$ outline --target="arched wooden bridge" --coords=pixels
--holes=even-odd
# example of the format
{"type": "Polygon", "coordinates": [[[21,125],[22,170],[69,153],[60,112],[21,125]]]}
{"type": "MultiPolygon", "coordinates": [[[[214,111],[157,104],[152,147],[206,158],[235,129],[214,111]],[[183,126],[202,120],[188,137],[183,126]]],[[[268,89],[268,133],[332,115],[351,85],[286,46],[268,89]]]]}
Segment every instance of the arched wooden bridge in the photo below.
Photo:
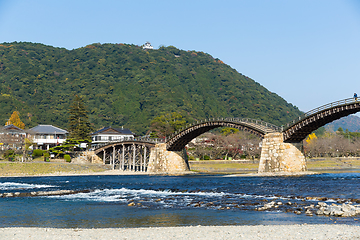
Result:
{"type": "Polygon", "coordinates": [[[340,118],[360,111],[360,101],[353,98],[349,98],[347,99],[341,100],[321,106],[310,111],[305,113],[284,126],[283,125],[283,130],[284,142],[293,143],[301,142],[309,134],[315,130],[331,122],[340,118]]]}
{"type": "Polygon", "coordinates": [[[183,149],[191,140],[204,133],[212,129],[220,127],[228,127],[240,129],[240,130],[249,132],[260,137],[261,137],[268,133],[273,132],[277,132],[281,130],[281,128],[269,123],[260,120],[256,120],[247,118],[214,118],[203,121],[197,122],[173,134],[166,138],[167,150],[172,151],[179,151],[183,149]]]}
{"type": "Polygon", "coordinates": [[[305,113],[287,124],[281,127],[259,120],[244,118],[215,118],[202,121],[187,126],[183,129],[170,135],[165,139],[136,139],[129,141],[107,143],[102,146],[98,146],[95,150],[95,154],[102,157],[104,163],[112,164],[114,169],[130,170],[135,171],[147,171],[150,153],[150,148],[154,147],[157,142],[165,142],[167,151],[181,151],[191,140],[204,133],[212,129],[219,127],[230,127],[249,132],[260,137],[272,132],[278,132],[283,133],[284,142],[293,143],[301,142],[309,134],[313,131],[337,119],[360,111],[360,102],[352,98],[349,98],[324,105],[305,113]]]}

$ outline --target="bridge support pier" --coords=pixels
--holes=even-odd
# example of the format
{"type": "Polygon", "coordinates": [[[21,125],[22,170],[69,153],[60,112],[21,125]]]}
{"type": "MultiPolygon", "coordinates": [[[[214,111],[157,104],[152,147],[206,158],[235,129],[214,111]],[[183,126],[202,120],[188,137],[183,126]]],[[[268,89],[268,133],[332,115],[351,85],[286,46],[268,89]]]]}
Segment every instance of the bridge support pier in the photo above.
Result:
{"type": "Polygon", "coordinates": [[[151,148],[149,162],[147,171],[151,173],[161,173],[159,172],[168,173],[174,173],[185,172],[190,170],[187,159],[187,156],[185,151],[167,151],[165,143],[155,144],[155,147],[151,148]]]}
{"type": "Polygon", "coordinates": [[[283,133],[270,133],[265,135],[262,144],[262,148],[258,173],[271,172],[297,172],[306,171],[306,164],[304,155],[292,144],[283,142],[283,133]]]}

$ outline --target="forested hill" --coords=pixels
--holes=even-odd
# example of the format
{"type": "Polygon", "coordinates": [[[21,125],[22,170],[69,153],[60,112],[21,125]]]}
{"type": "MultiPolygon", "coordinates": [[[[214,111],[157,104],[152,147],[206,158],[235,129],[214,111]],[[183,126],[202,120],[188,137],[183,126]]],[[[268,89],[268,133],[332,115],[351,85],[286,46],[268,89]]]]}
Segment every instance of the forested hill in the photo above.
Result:
{"type": "Polygon", "coordinates": [[[21,119],[28,128],[40,124],[51,124],[67,129],[68,107],[76,94],[83,97],[89,111],[89,117],[95,129],[103,126],[126,127],[139,134],[145,133],[149,128],[152,119],[165,113],[178,112],[185,116],[189,122],[210,117],[245,117],[259,119],[278,125],[288,122],[300,114],[298,109],[251,79],[239,73],[218,59],[214,59],[211,55],[201,52],[180,50],[174,47],[162,47],[157,50],[143,50],[140,46],[124,44],[94,44],[81,48],[72,50],[31,43],[0,43],[0,125],[4,124],[14,110],[19,110],[21,119]]]}

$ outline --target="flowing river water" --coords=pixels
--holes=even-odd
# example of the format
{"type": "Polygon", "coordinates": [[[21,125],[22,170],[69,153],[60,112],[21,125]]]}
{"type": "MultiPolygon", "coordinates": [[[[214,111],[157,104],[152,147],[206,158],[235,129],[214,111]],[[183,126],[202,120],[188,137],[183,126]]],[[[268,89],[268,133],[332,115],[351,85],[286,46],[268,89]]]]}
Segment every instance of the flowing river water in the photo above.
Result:
{"type": "Polygon", "coordinates": [[[327,173],[314,175],[285,177],[231,177],[224,175],[194,175],[172,176],[124,175],[99,176],[5,177],[0,179],[0,193],[5,193],[65,190],[71,190],[82,191],[75,194],[56,196],[15,197],[0,197],[0,227],[50,227],[73,228],[127,227],[222,225],[295,224],[317,224],[330,223],[360,225],[360,216],[350,217],[332,217],[314,214],[310,216],[305,214],[305,206],[316,205],[320,199],[328,204],[360,201],[360,173],[327,173]],[[279,206],[263,211],[256,210],[274,200],[279,206]]]}

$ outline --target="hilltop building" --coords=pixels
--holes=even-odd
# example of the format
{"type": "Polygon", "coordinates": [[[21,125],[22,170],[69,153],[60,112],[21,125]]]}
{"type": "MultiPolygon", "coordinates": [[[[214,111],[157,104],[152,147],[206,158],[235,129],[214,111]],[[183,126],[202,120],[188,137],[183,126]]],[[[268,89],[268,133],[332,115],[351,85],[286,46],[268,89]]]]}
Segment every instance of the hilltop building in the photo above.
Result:
{"type": "Polygon", "coordinates": [[[150,42],[146,42],[143,47],[143,49],[153,49],[153,47],[150,42]]]}

